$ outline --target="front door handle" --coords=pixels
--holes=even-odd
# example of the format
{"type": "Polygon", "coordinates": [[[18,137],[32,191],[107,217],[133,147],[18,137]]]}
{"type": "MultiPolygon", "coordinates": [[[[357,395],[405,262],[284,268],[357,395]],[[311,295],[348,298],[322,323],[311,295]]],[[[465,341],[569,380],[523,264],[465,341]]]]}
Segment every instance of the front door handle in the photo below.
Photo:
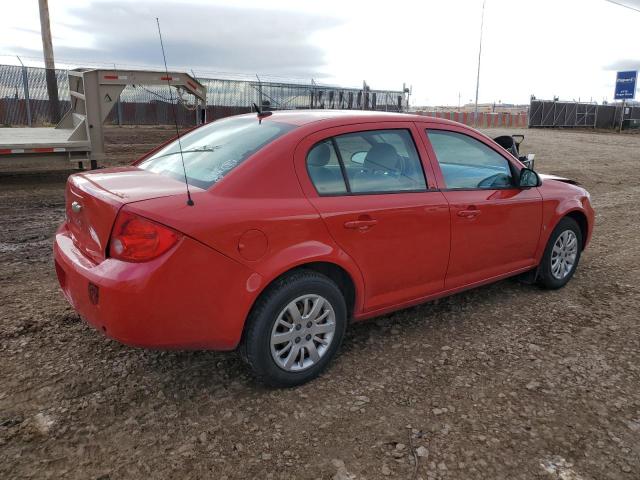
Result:
{"type": "Polygon", "coordinates": [[[356,229],[362,231],[368,230],[374,226],[378,223],[378,221],[369,217],[367,218],[361,218],[357,220],[348,221],[344,223],[344,227],[348,229],[356,229]]]}
{"type": "Polygon", "coordinates": [[[464,209],[466,210],[461,210],[457,212],[458,217],[468,218],[472,219],[475,218],[481,214],[481,211],[477,209],[464,209]]]}

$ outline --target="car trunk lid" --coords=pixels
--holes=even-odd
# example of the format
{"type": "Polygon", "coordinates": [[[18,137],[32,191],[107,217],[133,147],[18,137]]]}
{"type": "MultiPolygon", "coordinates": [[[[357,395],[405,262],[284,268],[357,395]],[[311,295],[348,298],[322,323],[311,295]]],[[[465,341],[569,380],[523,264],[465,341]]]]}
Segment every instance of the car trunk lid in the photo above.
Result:
{"type": "MultiPolygon", "coordinates": [[[[119,210],[123,205],[138,201],[181,194],[185,194],[185,185],[175,179],[133,167],[106,169],[71,175],[66,183],[65,202],[66,224],[76,247],[97,264],[106,258],[106,251],[112,228],[119,210]]],[[[201,190],[196,187],[190,187],[196,190],[201,190]]]]}

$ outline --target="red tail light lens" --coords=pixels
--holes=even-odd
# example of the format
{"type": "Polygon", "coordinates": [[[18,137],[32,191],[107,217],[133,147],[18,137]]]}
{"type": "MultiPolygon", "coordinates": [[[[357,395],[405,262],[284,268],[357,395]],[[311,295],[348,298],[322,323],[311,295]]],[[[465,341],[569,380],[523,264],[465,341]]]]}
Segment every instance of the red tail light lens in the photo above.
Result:
{"type": "Polygon", "coordinates": [[[163,254],[176,244],[180,237],[179,233],[167,227],[127,211],[121,211],[118,215],[111,235],[109,252],[110,257],[131,262],[144,262],[155,258],[163,254]]]}

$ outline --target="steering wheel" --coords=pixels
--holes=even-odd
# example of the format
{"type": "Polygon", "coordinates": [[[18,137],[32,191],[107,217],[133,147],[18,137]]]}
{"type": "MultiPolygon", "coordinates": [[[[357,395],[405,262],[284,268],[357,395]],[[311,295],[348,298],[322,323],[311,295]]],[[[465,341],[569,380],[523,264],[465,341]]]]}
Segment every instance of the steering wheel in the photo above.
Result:
{"type": "Polygon", "coordinates": [[[482,187],[507,186],[509,185],[509,178],[506,174],[502,173],[498,173],[484,179],[478,183],[478,187],[482,187]],[[498,180],[503,180],[499,183],[498,180]]]}

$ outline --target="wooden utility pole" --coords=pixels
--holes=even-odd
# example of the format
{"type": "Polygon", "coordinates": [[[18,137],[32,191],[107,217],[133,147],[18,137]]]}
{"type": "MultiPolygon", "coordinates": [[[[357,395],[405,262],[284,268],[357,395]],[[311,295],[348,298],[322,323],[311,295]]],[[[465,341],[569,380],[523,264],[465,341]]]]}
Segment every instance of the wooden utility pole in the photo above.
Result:
{"type": "Polygon", "coordinates": [[[46,80],[50,108],[51,118],[52,123],[58,123],[60,119],[60,108],[59,103],[57,82],[50,25],[48,4],[48,0],[39,0],[39,4],[41,31],[44,59],[46,71],[46,80]]]}

